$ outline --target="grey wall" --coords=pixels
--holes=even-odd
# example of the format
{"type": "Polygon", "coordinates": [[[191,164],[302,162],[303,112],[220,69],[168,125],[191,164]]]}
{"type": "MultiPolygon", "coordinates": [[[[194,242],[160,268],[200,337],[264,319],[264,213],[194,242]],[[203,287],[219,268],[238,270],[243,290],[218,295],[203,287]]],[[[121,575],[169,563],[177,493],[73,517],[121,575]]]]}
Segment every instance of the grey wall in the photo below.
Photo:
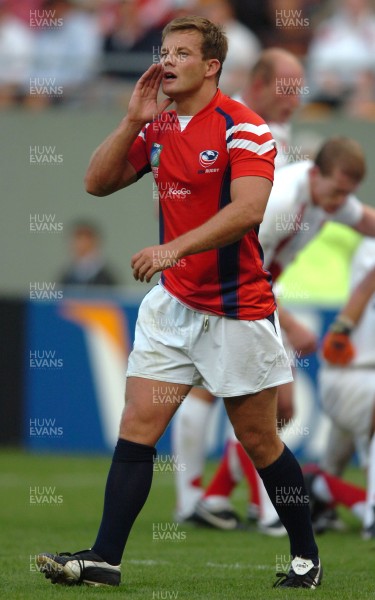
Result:
{"type": "MultiPolygon", "coordinates": [[[[115,268],[127,289],[142,295],[147,286],[133,281],[130,266],[130,259],[133,253],[158,241],[158,227],[152,196],[152,180],[150,174],[135,185],[106,198],[94,198],[86,193],[83,186],[83,177],[92,151],[116,126],[123,115],[118,111],[98,112],[68,111],[57,109],[41,113],[17,111],[1,113],[1,239],[0,293],[28,295],[30,282],[53,282],[67,261],[67,234],[69,223],[75,218],[85,216],[99,222],[105,235],[106,255],[115,268]],[[30,231],[30,215],[55,215],[56,222],[62,223],[63,232],[35,233],[30,231]],[[47,146],[55,147],[54,155],[62,157],[62,164],[40,164],[30,163],[30,147],[38,146],[42,150],[47,146]]],[[[322,122],[295,123],[295,133],[310,131],[314,135],[326,136],[339,133],[352,136],[362,143],[369,158],[369,174],[359,193],[361,199],[374,205],[375,173],[373,167],[375,160],[375,124],[351,120],[334,119],[322,122]]]]}

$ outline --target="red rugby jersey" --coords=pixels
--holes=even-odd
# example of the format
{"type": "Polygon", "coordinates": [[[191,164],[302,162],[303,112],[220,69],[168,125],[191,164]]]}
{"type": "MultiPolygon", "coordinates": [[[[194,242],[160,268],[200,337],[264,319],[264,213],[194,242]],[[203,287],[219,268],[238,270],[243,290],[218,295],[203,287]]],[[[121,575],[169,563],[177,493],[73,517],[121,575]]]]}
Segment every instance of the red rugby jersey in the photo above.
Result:
{"type": "MultiPolygon", "coordinates": [[[[175,110],[165,112],[143,129],[131,148],[128,159],[137,172],[138,178],[152,170],[159,195],[160,243],[166,243],[205,222],[230,202],[230,184],[232,179],[243,176],[261,176],[273,181],[275,151],[275,144],[268,127],[260,117],[248,108],[224,95],[218,90],[211,102],[193,117],[182,133],[175,110]]],[[[276,308],[269,272],[263,268],[263,255],[256,228],[247,233],[241,240],[221,248],[184,257],[177,265],[162,272],[161,281],[166,290],[186,305],[199,311],[244,320],[262,319],[270,315],[276,308]]]]}

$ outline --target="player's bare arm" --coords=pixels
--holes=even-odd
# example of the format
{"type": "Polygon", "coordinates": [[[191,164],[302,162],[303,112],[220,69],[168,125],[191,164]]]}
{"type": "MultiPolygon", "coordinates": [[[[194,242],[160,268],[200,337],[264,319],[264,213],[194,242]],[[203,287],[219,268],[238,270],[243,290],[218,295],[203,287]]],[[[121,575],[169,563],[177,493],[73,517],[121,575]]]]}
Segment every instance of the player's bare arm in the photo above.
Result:
{"type": "Polygon", "coordinates": [[[96,196],[105,196],[115,192],[127,186],[136,181],[136,172],[133,166],[127,160],[128,153],[134,141],[145,124],[151,121],[159,114],[165,110],[172,100],[167,98],[158,105],[157,97],[163,74],[163,65],[154,63],[142,76],[138,81],[130,100],[127,114],[115,131],[107,137],[104,141],[96,150],[91,158],[85,178],[85,184],[87,192],[96,196]]]}
{"type": "Polygon", "coordinates": [[[348,301],[343,309],[340,313],[339,318],[343,318],[348,320],[355,325],[358,323],[371,297],[375,292],[375,268],[372,268],[358,285],[352,293],[348,301]]]}
{"type": "Polygon", "coordinates": [[[366,275],[352,292],[349,299],[344,307],[336,318],[323,340],[322,347],[322,352],[325,359],[332,364],[342,366],[349,364],[354,358],[356,351],[351,341],[350,337],[353,330],[360,320],[365,309],[370,299],[375,292],[375,266],[366,275]]]}
{"type": "Polygon", "coordinates": [[[318,346],[318,339],[314,332],[313,332],[302,324],[296,319],[283,307],[279,305],[278,308],[280,325],[287,335],[289,342],[297,352],[301,353],[302,356],[316,351],[318,346]]]}
{"type": "Polygon", "coordinates": [[[149,282],[152,276],[156,273],[172,266],[185,256],[199,253],[225,246],[239,240],[250,230],[261,223],[272,185],[267,178],[251,176],[237,178],[231,182],[231,202],[214,216],[200,226],[178,237],[167,244],[145,248],[133,256],[131,263],[134,279],[149,282]]]}
{"type": "Polygon", "coordinates": [[[365,204],[363,207],[363,214],[361,220],[352,228],[363,235],[371,237],[375,237],[375,208],[365,204]]]}

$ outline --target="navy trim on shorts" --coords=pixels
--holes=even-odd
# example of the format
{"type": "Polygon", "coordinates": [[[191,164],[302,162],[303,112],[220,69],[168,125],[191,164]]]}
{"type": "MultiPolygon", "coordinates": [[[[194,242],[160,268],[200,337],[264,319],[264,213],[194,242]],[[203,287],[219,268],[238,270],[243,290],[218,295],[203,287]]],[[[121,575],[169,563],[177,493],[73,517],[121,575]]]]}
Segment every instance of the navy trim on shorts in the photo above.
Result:
{"type": "Polygon", "coordinates": [[[266,319],[270,321],[273,326],[275,330],[276,335],[277,333],[277,332],[275,324],[275,320],[274,313],[272,313],[272,314],[266,317],[266,319]]]}

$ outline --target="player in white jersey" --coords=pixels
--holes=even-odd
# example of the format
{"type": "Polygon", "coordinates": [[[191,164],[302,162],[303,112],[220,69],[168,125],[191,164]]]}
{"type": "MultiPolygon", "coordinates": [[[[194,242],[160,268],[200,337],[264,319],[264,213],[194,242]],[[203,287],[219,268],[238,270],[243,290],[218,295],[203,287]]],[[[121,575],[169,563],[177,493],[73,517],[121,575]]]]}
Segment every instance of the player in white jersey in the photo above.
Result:
{"type": "Polygon", "coordinates": [[[323,364],[319,374],[320,391],[322,406],[337,427],[352,435],[361,465],[368,469],[367,486],[367,500],[364,518],[364,534],[375,538],[375,358],[375,239],[365,239],[358,248],[352,262],[351,275],[351,287],[354,291],[346,305],[332,326],[324,341],[323,355],[326,360],[323,364]]]}
{"type": "MultiPolygon", "coordinates": [[[[300,103],[300,89],[302,89],[304,76],[302,64],[292,53],[280,48],[270,48],[262,52],[251,72],[249,79],[242,93],[233,98],[250,107],[266,121],[276,142],[278,152],[275,163],[276,168],[280,168],[293,158],[289,153],[290,147],[290,119],[300,103]]],[[[176,472],[177,508],[176,516],[178,520],[187,520],[193,513],[197,502],[203,494],[201,483],[205,454],[205,444],[207,425],[214,399],[210,393],[203,389],[194,388],[174,418],[172,434],[173,457],[186,467],[176,472]]],[[[312,352],[316,347],[316,335],[290,316],[288,323],[295,348],[302,354],[312,352]]],[[[278,415],[286,423],[292,415],[291,410],[290,393],[286,387],[284,393],[279,393],[279,405],[286,408],[278,415]]]]}
{"type": "MultiPolygon", "coordinates": [[[[359,232],[374,236],[375,212],[373,208],[363,204],[353,195],[365,172],[365,159],[359,144],[346,138],[337,137],[329,140],[323,144],[314,162],[305,161],[291,165],[277,171],[273,188],[259,233],[259,237],[264,253],[265,265],[275,280],[285,267],[293,261],[295,257],[314,237],[325,222],[331,220],[345,224],[359,232]]],[[[229,522],[231,508],[228,497],[239,479],[238,475],[234,476],[230,474],[230,463],[233,458],[225,456],[213,481],[209,486],[204,497],[197,506],[197,514],[208,522],[211,514],[215,516],[222,513],[229,522]],[[232,482],[228,481],[232,476],[232,482]]],[[[281,325],[287,330],[288,315],[279,307],[281,325]]],[[[223,528],[234,528],[227,526],[222,521],[223,528]]],[[[214,520],[210,520],[211,525],[215,524],[214,520]]],[[[267,518],[271,523],[271,514],[267,518]]],[[[218,519],[215,526],[220,526],[218,519]]]]}
{"type": "MultiPolygon", "coordinates": [[[[322,462],[322,469],[314,469],[306,476],[314,506],[316,499],[320,502],[342,502],[364,520],[364,538],[375,538],[374,506],[375,502],[375,447],[372,441],[375,425],[375,293],[375,242],[367,237],[358,248],[352,263],[352,272],[351,283],[354,288],[349,300],[324,338],[322,351],[325,361],[320,373],[320,383],[322,403],[327,413],[333,420],[329,440],[332,436],[332,432],[339,432],[342,438],[353,439],[362,466],[368,466],[368,485],[367,502],[361,501],[361,492],[326,472],[325,465],[330,463],[330,457],[324,456],[322,462]]],[[[316,521],[320,530],[325,530],[324,516],[316,521]]],[[[330,451],[330,443],[326,450],[327,455],[330,451]]]]}

